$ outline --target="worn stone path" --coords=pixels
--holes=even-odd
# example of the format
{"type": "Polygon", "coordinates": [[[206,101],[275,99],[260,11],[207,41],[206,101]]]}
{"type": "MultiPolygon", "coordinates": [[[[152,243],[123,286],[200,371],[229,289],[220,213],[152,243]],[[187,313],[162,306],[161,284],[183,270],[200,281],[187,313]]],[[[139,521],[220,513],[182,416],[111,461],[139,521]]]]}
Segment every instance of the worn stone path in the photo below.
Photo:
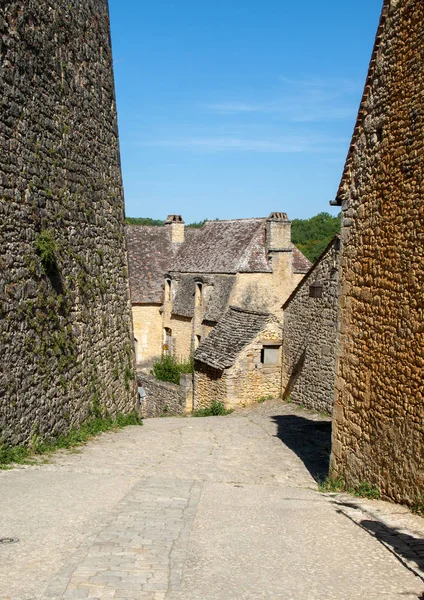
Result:
{"type": "Polygon", "coordinates": [[[319,416],[279,402],[269,402],[225,417],[147,420],[142,428],[135,427],[98,437],[79,453],[58,453],[51,463],[0,472],[0,536],[19,537],[19,543],[0,546],[0,600],[102,599],[106,598],[152,600],[377,600],[417,599],[424,593],[424,580],[407,568],[379,540],[400,538],[407,544],[404,558],[420,572],[420,549],[424,540],[422,519],[410,516],[404,509],[376,502],[362,503],[369,513],[361,513],[361,502],[318,494],[314,477],[325,471],[330,433],[329,423],[319,416]],[[375,513],[388,513],[392,521],[380,522],[375,513]],[[403,528],[397,531],[393,524],[400,522],[403,528]]]}

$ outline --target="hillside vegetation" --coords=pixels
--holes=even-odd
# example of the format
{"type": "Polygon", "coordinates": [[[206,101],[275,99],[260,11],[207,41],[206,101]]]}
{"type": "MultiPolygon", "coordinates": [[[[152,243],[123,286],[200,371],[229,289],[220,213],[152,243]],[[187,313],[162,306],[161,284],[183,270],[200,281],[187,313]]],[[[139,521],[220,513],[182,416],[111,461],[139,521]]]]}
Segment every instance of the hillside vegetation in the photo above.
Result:
{"type": "Polygon", "coordinates": [[[337,233],[340,233],[341,223],[340,215],[334,217],[325,211],[311,218],[307,219],[294,219],[292,222],[292,241],[311,262],[315,262],[331,240],[337,233]]]}
{"type": "MultiPolygon", "coordinates": [[[[340,233],[340,215],[333,216],[326,212],[322,212],[315,216],[308,219],[294,219],[292,222],[292,241],[312,263],[318,258],[335,234],[340,233]]],[[[142,218],[126,217],[127,224],[140,225],[163,226],[165,221],[148,218],[142,218]]],[[[205,221],[195,222],[187,225],[187,227],[201,228],[205,221]]]]}

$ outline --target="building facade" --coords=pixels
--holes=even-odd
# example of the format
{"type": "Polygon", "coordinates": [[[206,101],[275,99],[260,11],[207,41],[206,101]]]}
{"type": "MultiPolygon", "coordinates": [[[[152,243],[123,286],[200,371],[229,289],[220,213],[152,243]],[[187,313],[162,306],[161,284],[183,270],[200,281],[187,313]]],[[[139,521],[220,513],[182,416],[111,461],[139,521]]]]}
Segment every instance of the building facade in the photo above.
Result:
{"type": "Polygon", "coordinates": [[[339,332],[332,454],[331,466],[333,475],[343,477],[349,486],[358,486],[362,481],[378,486],[385,497],[411,505],[422,501],[424,486],[424,304],[423,300],[424,278],[424,113],[423,108],[424,86],[424,3],[413,0],[385,0],[384,6],[361,106],[339,191],[335,202],[342,210],[339,332]]]}

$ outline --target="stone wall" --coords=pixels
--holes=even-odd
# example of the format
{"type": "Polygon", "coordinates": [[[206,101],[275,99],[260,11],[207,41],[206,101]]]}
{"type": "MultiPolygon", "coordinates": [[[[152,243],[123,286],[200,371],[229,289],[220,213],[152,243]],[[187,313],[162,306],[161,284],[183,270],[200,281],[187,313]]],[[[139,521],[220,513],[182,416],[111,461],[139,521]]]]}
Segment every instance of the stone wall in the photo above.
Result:
{"type": "Polygon", "coordinates": [[[138,386],[143,388],[146,395],[141,402],[141,412],[142,416],[147,418],[163,416],[171,416],[182,415],[192,410],[193,406],[193,376],[189,374],[182,374],[180,385],[157,380],[153,376],[140,372],[137,375],[138,386]]]}
{"type": "Polygon", "coordinates": [[[227,404],[227,394],[225,377],[223,371],[218,370],[202,363],[195,363],[194,390],[194,408],[206,408],[210,406],[213,401],[220,402],[227,404]]]}
{"type": "Polygon", "coordinates": [[[144,365],[151,364],[157,358],[161,358],[163,347],[163,318],[160,309],[161,305],[132,305],[132,311],[134,330],[134,336],[137,341],[136,346],[136,359],[138,365],[144,365]]]}
{"type": "Polygon", "coordinates": [[[424,487],[424,399],[423,395],[424,347],[424,309],[423,300],[424,278],[424,190],[424,113],[423,108],[424,86],[424,3],[412,0],[386,1],[376,46],[348,161],[338,197],[342,203],[342,244],[339,343],[334,418],[332,472],[345,478],[351,487],[365,481],[379,486],[383,495],[396,501],[411,504],[422,500],[424,487]]]}
{"type": "Polygon", "coordinates": [[[107,0],[7,0],[0,5],[0,85],[2,91],[0,117],[0,323],[1,354],[0,389],[0,441],[13,444],[28,443],[34,435],[43,438],[63,433],[89,416],[103,410],[129,412],[135,407],[134,357],[124,230],[124,209],[118,141],[107,0]]]}
{"type": "Polygon", "coordinates": [[[290,397],[293,402],[304,405],[312,409],[333,413],[334,395],[337,326],[338,292],[339,241],[337,237],[324,252],[311,271],[299,285],[284,306],[283,361],[282,387],[284,399],[290,397]],[[310,297],[310,286],[315,283],[322,284],[322,298],[310,297]]]}

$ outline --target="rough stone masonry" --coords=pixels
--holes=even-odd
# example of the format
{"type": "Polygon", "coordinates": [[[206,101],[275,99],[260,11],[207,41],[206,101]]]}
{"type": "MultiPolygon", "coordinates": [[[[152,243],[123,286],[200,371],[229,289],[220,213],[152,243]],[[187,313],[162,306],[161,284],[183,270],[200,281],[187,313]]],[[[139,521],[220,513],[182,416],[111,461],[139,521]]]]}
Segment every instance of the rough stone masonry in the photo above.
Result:
{"type": "Polygon", "coordinates": [[[342,206],[342,239],[339,341],[334,418],[332,468],[334,474],[343,476],[350,487],[365,482],[378,486],[386,497],[412,505],[422,503],[424,498],[424,408],[423,385],[424,353],[424,198],[423,194],[424,170],[424,60],[424,3],[420,0],[386,0],[359,115],[337,199],[342,206]]]}
{"type": "Polygon", "coordinates": [[[0,375],[0,441],[13,444],[27,443],[35,436],[42,438],[65,432],[88,416],[98,414],[106,409],[111,413],[132,411],[135,403],[133,340],[129,300],[124,223],[124,213],[107,0],[3,0],[0,6],[0,87],[2,91],[0,117],[0,317],[1,370],[0,375]]]}

